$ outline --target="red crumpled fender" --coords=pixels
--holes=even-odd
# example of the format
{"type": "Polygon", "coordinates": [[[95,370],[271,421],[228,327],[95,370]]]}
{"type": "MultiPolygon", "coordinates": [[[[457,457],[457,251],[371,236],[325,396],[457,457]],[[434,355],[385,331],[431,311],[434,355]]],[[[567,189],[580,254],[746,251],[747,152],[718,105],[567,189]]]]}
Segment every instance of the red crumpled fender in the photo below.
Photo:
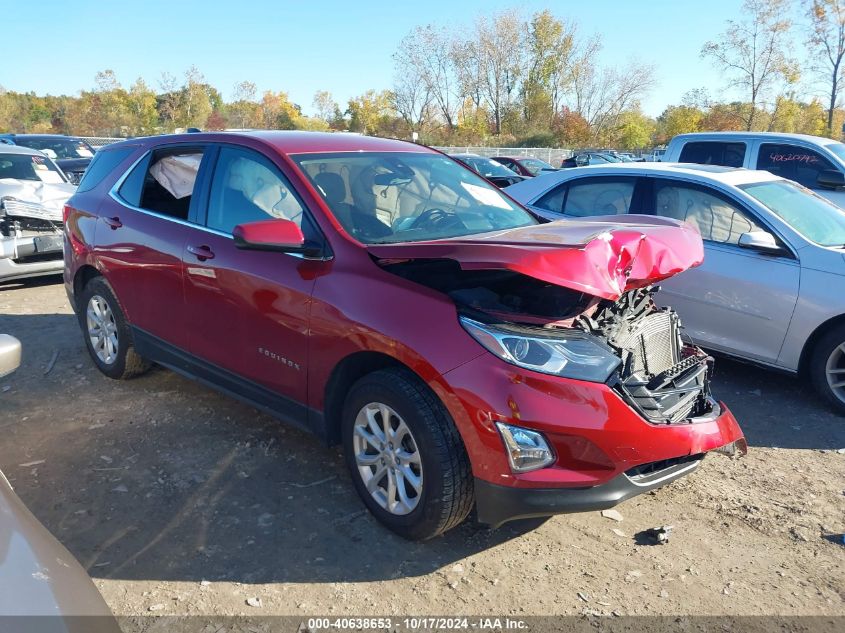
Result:
{"type": "Polygon", "coordinates": [[[628,215],[596,218],[585,221],[564,220],[492,233],[426,242],[374,245],[367,246],[368,251],[379,260],[440,259],[455,259],[464,270],[507,269],[550,283],[614,301],[626,291],[655,283],[700,264],[704,256],[702,240],[697,230],[687,223],[661,217],[628,215]]]}

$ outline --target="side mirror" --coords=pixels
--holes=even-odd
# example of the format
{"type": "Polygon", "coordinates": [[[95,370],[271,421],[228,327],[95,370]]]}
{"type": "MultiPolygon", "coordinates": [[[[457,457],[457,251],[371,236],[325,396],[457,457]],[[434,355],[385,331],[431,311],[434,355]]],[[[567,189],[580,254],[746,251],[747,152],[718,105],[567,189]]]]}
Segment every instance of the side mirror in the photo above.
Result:
{"type": "Polygon", "coordinates": [[[0,377],[3,377],[13,372],[20,366],[21,358],[21,343],[15,338],[6,334],[0,334],[0,377]]]}
{"type": "Polygon", "coordinates": [[[838,170],[822,170],[817,177],[817,185],[820,187],[834,189],[845,186],[845,173],[838,170]]]}
{"type": "Polygon", "coordinates": [[[774,236],[766,231],[759,230],[741,234],[738,241],[739,246],[745,248],[762,251],[774,254],[783,252],[782,248],[777,242],[774,236]]]}
{"type": "Polygon", "coordinates": [[[296,253],[301,253],[307,256],[315,256],[320,254],[321,249],[312,245],[307,245],[303,234],[298,224],[290,220],[282,219],[271,219],[246,223],[236,226],[233,231],[235,246],[240,249],[296,253]]]}

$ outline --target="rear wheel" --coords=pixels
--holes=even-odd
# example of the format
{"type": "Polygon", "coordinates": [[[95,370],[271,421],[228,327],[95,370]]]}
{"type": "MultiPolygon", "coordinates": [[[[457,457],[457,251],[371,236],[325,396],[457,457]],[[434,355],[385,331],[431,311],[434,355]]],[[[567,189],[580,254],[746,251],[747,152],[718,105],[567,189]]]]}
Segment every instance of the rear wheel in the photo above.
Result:
{"type": "Polygon", "coordinates": [[[356,489],[367,507],[381,523],[405,538],[423,540],[437,536],[461,523],[468,515],[474,501],[469,460],[459,434],[447,411],[427,386],[408,370],[396,368],[377,371],[359,380],[348,393],[343,413],[343,440],[346,459],[356,489]]]}
{"type": "Polygon", "coordinates": [[[78,316],[88,351],[99,370],[108,377],[116,379],[125,379],[142,374],[150,368],[151,364],[135,352],[129,327],[111,288],[103,277],[93,277],[85,286],[79,298],[80,311],[78,316]]]}
{"type": "Polygon", "coordinates": [[[816,344],[811,357],[809,369],[811,379],[816,390],[841,414],[845,414],[845,326],[839,326],[821,337],[816,344]]]}

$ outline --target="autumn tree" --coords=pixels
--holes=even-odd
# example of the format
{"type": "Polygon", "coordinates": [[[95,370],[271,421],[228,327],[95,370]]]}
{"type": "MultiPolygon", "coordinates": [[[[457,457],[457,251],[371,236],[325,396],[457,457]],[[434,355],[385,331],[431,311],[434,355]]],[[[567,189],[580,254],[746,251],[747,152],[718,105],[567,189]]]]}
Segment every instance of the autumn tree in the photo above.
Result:
{"type": "Polygon", "coordinates": [[[129,90],[127,97],[127,107],[128,113],[127,124],[130,135],[145,135],[154,134],[158,127],[158,115],[156,107],[157,102],[155,92],[139,77],[129,90]]]}
{"type": "Polygon", "coordinates": [[[455,128],[455,119],[460,100],[458,92],[459,82],[456,75],[453,55],[454,43],[452,35],[445,29],[427,25],[412,30],[401,42],[393,57],[396,67],[396,74],[404,77],[409,82],[414,82],[422,85],[432,102],[450,130],[455,128]]]}
{"type": "Polygon", "coordinates": [[[716,40],[706,42],[701,51],[702,58],[711,58],[730,76],[729,85],[738,89],[747,97],[750,105],[744,121],[746,129],[750,131],[755,127],[758,112],[767,98],[780,81],[795,83],[798,78],[796,63],[787,55],[791,21],[785,17],[788,13],[789,5],[788,0],[746,0],[743,4],[744,19],[740,21],[729,20],[727,28],[716,40]]]}
{"type": "Polygon", "coordinates": [[[501,134],[503,119],[511,109],[525,71],[525,59],[523,53],[525,38],[524,24],[520,15],[515,11],[508,11],[477,19],[476,34],[481,74],[480,87],[491,115],[495,134],[501,134]]]}
{"type": "Polygon", "coordinates": [[[257,88],[255,83],[248,81],[242,81],[235,84],[232,95],[233,102],[228,107],[230,113],[237,123],[239,128],[245,129],[252,126],[258,117],[259,110],[259,106],[256,100],[257,88]]]}
{"type": "Polygon", "coordinates": [[[378,92],[374,90],[369,90],[361,95],[350,99],[348,103],[347,113],[350,118],[349,127],[351,131],[367,134],[375,134],[386,124],[393,115],[391,104],[391,97],[388,91],[378,92]]]}
{"type": "Polygon", "coordinates": [[[342,114],[338,105],[329,91],[317,91],[314,95],[312,103],[317,119],[324,121],[328,127],[336,125],[342,118],[342,114]]]}
{"type": "Polygon", "coordinates": [[[809,36],[808,41],[813,54],[813,69],[827,88],[827,133],[833,136],[833,120],[842,90],[844,77],[843,58],[845,58],[845,0],[805,0],[809,25],[809,36]]]}
{"type": "Polygon", "coordinates": [[[527,26],[526,46],[528,58],[526,75],[522,91],[524,114],[529,123],[537,123],[550,124],[554,116],[560,109],[564,95],[568,90],[572,82],[576,48],[576,24],[558,19],[547,9],[533,15],[527,26]]]}

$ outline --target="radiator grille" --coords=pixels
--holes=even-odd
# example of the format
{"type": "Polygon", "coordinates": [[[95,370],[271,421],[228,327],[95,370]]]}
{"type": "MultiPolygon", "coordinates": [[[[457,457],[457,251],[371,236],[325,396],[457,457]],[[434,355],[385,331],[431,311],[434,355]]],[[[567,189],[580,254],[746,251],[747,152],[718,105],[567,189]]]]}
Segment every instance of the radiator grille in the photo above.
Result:
{"type": "Polygon", "coordinates": [[[680,352],[678,344],[677,321],[674,315],[667,311],[660,311],[647,316],[640,320],[635,328],[619,337],[617,341],[620,347],[628,350],[631,354],[631,373],[653,376],[657,375],[675,366],[680,360],[680,352]]]}

